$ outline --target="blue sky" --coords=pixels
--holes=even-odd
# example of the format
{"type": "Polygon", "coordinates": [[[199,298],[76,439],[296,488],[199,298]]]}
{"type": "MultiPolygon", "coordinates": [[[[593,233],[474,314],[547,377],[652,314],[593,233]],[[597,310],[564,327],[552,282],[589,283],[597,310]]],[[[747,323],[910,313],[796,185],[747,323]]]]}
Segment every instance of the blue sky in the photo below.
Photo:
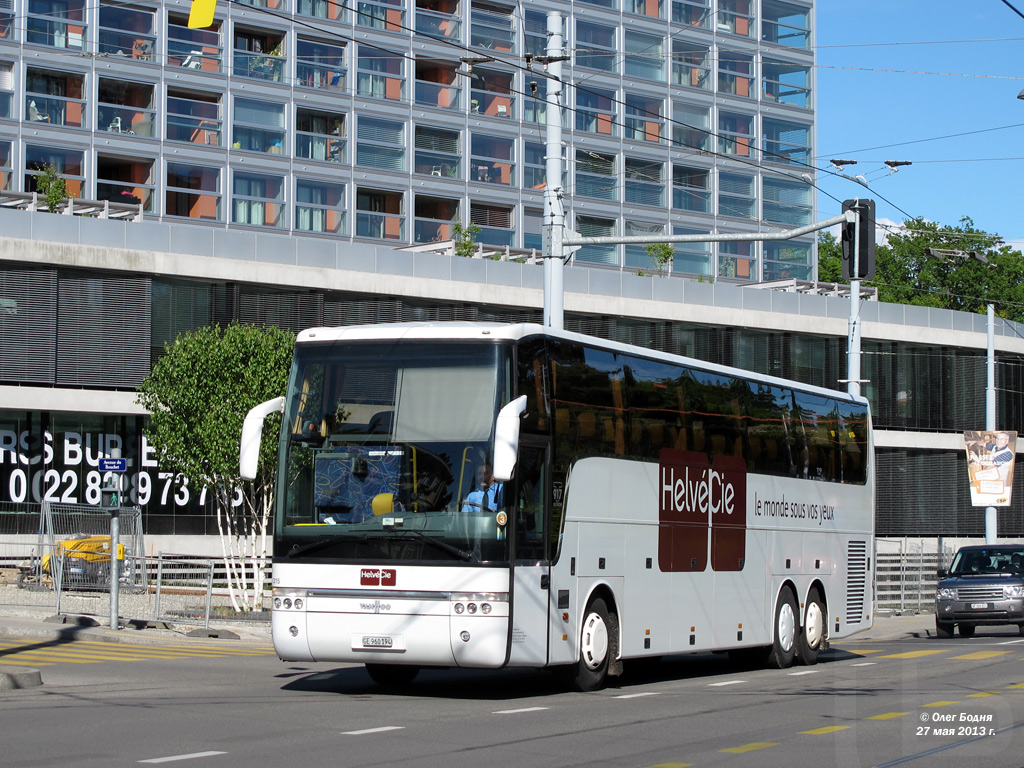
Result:
{"type": "MultiPolygon", "coordinates": [[[[828,162],[833,158],[857,160],[859,164],[843,169],[848,176],[864,175],[871,192],[856,183],[821,172],[818,176],[819,219],[837,214],[841,205],[827,195],[843,200],[859,196],[875,198],[878,218],[899,222],[911,215],[954,226],[964,215],[973,218],[976,227],[999,235],[1019,249],[1024,242],[1024,102],[1016,97],[1024,87],[1024,20],[1000,0],[971,0],[928,2],[921,0],[862,0],[856,3],[822,0],[816,3],[817,168],[835,170],[828,162]],[[887,160],[912,161],[891,176],[883,163],[887,160]]],[[[1024,12],[1024,0],[1009,0],[1014,7],[1024,12]]]]}

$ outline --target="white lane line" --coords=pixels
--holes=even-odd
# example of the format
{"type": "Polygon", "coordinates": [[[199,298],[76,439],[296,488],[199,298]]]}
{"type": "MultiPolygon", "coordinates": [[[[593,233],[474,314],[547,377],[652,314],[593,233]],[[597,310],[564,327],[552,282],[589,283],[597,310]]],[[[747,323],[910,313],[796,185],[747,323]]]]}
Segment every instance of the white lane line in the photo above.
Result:
{"type": "Polygon", "coordinates": [[[497,711],[493,712],[493,714],[515,714],[533,712],[548,710],[548,707],[542,707],[538,706],[536,707],[529,707],[516,709],[497,711]]]}
{"type": "Polygon", "coordinates": [[[140,763],[154,764],[178,761],[227,754],[226,752],[218,751],[207,751],[201,752],[185,754],[149,759],[137,761],[140,763]]]}
{"type": "Polygon", "coordinates": [[[364,735],[404,729],[404,726],[385,726],[373,728],[353,731],[346,732],[342,732],[342,735],[364,735]]]}
{"type": "Polygon", "coordinates": [[[849,666],[854,667],[861,667],[874,665],[877,663],[873,662],[861,662],[863,663],[852,664],[849,666]]]}
{"type": "Polygon", "coordinates": [[[997,643],[997,645],[1010,645],[1024,643],[1024,639],[1020,639],[1018,640],[1014,640],[997,643]]]}
{"type": "Polygon", "coordinates": [[[619,699],[629,699],[641,697],[661,695],[659,692],[640,692],[638,693],[619,695],[612,698],[619,699]]]}
{"type": "Polygon", "coordinates": [[[805,670],[789,673],[790,676],[799,676],[815,674],[817,673],[817,670],[805,670]]]}
{"type": "Polygon", "coordinates": [[[733,680],[729,681],[726,681],[709,684],[709,687],[720,687],[729,686],[733,685],[746,683],[748,681],[742,680],[733,680]]]}

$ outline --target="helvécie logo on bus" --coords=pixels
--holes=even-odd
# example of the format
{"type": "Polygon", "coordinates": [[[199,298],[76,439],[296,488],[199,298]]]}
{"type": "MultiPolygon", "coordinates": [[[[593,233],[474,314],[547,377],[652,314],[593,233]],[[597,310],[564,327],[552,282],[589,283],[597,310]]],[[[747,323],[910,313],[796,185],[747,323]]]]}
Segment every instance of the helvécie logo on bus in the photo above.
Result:
{"type": "Polygon", "coordinates": [[[360,584],[363,586],[396,586],[397,574],[396,569],[390,568],[362,568],[360,571],[360,584]]]}
{"type": "Polygon", "coordinates": [[[660,454],[658,474],[659,536],[659,565],[663,571],[703,571],[707,568],[709,539],[712,571],[742,571],[745,555],[747,476],[746,466],[741,458],[718,456],[712,465],[704,452],[663,449],[660,454]]]}

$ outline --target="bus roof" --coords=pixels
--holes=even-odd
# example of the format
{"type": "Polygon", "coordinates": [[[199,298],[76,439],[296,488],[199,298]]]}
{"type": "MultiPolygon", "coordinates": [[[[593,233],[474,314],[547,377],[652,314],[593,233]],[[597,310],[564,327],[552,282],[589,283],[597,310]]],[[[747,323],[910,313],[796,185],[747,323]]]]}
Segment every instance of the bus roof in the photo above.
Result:
{"type": "Polygon", "coordinates": [[[349,326],[308,328],[297,335],[297,344],[336,342],[418,340],[441,341],[495,340],[514,341],[537,335],[583,343],[603,349],[636,355],[650,359],[683,364],[703,371],[741,377],[746,379],[823,395],[867,405],[866,397],[855,397],[843,391],[788,380],[773,376],[647,348],[530,323],[505,324],[501,323],[460,321],[438,321],[434,322],[407,322],[349,326]]]}

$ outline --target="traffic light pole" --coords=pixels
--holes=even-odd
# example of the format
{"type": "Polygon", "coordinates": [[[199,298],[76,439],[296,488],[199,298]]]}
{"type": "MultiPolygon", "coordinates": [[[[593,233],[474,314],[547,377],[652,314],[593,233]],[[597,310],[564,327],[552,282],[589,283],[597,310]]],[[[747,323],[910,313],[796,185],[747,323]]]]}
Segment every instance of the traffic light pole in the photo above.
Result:
{"type": "Polygon", "coordinates": [[[861,396],[861,338],[860,297],[861,281],[859,277],[859,260],[860,242],[865,218],[858,207],[856,211],[846,213],[856,216],[856,225],[853,255],[852,276],[850,282],[850,313],[848,331],[848,358],[847,391],[851,396],[861,396]]]}

